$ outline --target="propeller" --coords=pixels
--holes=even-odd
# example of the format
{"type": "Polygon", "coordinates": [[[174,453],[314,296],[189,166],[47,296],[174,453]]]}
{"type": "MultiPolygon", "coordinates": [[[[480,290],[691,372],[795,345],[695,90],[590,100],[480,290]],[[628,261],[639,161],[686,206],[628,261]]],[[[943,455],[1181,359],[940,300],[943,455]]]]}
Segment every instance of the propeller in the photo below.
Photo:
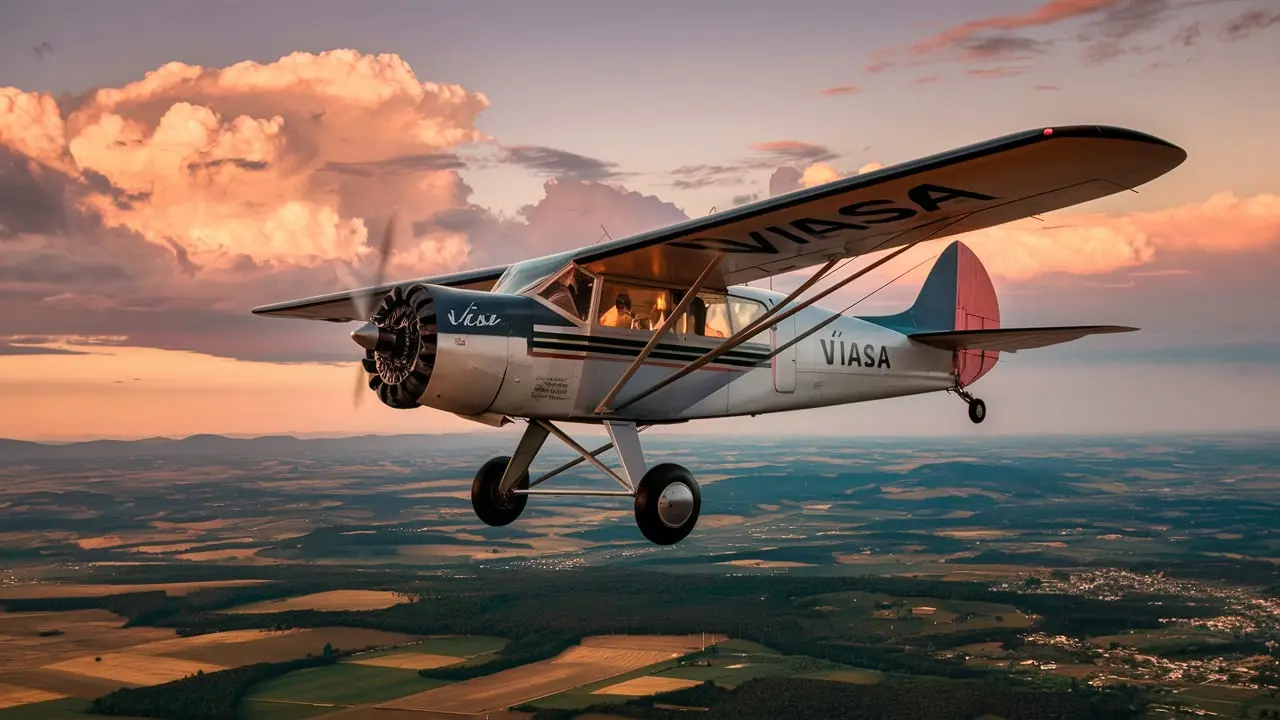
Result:
{"type": "MultiPolygon", "coordinates": [[[[378,286],[384,282],[386,270],[395,240],[399,213],[393,212],[387,221],[382,239],[377,249],[378,255],[372,286],[378,286]]],[[[373,312],[372,297],[366,293],[353,293],[362,287],[354,276],[344,267],[340,267],[339,272],[343,280],[353,292],[351,300],[358,316],[367,321],[371,319],[373,312]]],[[[369,378],[361,363],[357,368],[355,391],[353,397],[353,407],[359,408],[368,386],[369,378]]]]}

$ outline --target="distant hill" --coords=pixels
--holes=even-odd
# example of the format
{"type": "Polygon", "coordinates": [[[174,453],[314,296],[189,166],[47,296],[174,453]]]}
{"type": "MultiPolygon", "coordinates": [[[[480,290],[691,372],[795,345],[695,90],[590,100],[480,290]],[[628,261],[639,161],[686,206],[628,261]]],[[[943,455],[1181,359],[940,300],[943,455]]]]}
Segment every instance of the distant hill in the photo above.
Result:
{"type": "Polygon", "coordinates": [[[130,441],[120,440],[100,440],[59,444],[0,439],[0,461],[17,461],[59,459],[109,459],[151,457],[188,457],[230,455],[241,457],[323,457],[431,451],[435,450],[494,444],[495,438],[489,434],[454,433],[450,434],[386,435],[372,435],[338,438],[300,438],[285,435],[250,438],[232,438],[219,435],[203,434],[179,439],[151,438],[130,441]]]}

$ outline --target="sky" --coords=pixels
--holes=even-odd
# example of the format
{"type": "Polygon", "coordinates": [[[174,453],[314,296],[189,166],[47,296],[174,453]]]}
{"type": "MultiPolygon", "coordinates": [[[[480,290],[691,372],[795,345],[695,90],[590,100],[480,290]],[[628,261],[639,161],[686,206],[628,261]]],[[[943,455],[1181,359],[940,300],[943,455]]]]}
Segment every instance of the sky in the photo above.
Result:
{"type": "MultiPolygon", "coordinates": [[[[358,354],[346,326],[250,316],[251,306],[364,285],[373,276],[378,240],[392,212],[405,220],[387,274],[397,280],[517,260],[617,238],[784,192],[1017,131],[1076,122],[1121,125],[1160,136],[1188,150],[1188,162],[1137,191],[963,237],[994,276],[1005,326],[1102,323],[1138,325],[1143,331],[1008,356],[972,389],[988,403],[988,421],[974,427],[956,397],[939,394],[759,418],[699,422],[697,432],[874,435],[1274,430],[1280,427],[1280,183],[1279,4],[1274,0],[1052,0],[729,2],[337,2],[332,0],[45,2],[0,1],[0,437],[38,440],[165,436],[469,431],[480,427],[435,410],[392,411],[371,398],[352,408],[358,354]]],[[[909,305],[942,241],[915,249],[822,303],[837,310],[922,260],[924,264],[856,308],[872,315],[909,305]]]]}

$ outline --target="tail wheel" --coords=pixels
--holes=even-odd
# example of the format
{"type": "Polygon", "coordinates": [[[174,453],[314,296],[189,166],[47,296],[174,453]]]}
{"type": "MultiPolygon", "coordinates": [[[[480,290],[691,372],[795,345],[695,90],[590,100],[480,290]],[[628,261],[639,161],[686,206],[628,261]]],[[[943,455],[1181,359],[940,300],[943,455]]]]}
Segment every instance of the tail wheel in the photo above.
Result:
{"type": "Polygon", "coordinates": [[[412,285],[407,288],[395,287],[383,299],[370,321],[381,329],[393,332],[399,340],[393,349],[380,351],[368,350],[363,361],[363,369],[370,375],[369,386],[384,404],[396,409],[410,409],[418,407],[420,399],[425,392],[433,370],[437,351],[437,326],[434,302],[429,291],[423,285],[412,285]]]}
{"type": "Polygon", "coordinates": [[[688,536],[695,526],[699,516],[701,503],[700,487],[686,468],[676,464],[664,463],[651,468],[642,478],[636,490],[635,501],[635,518],[641,532],[649,540],[658,545],[673,545],[688,536]]]}
{"type": "MultiPolygon", "coordinates": [[[[478,471],[473,482],[471,497],[474,510],[479,519],[488,525],[497,527],[508,525],[516,520],[522,513],[528,501],[528,496],[509,491],[505,493],[500,492],[501,481],[510,460],[508,456],[500,456],[487,461],[478,471]]],[[[530,481],[529,475],[526,470],[520,477],[512,489],[528,489],[530,481]]]]}

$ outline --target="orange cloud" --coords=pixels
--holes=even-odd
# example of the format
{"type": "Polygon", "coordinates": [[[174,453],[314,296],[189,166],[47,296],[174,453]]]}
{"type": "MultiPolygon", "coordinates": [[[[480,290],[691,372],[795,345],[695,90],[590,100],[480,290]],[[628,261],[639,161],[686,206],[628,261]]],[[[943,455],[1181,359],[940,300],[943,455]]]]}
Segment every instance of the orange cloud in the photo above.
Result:
{"type": "Polygon", "coordinates": [[[829,165],[819,162],[809,166],[803,171],[800,182],[803,187],[807,188],[833,181],[841,177],[840,173],[829,165]]]}
{"type": "MultiPolygon", "coordinates": [[[[635,232],[686,218],[680,208],[614,186],[571,182],[549,185],[546,198],[515,218],[503,218],[470,203],[471,191],[462,178],[464,148],[498,151],[497,144],[474,126],[489,102],[483,94],[458,86],[422,81],[400,57],[336,50],[314,54],[297,52],[270,63],[245,62],[218,69],[171,62],[122,87],[99,89],[60,104],[47,94],[0,87],[0,241],[0,334],[127,335],[134,344],[256,359],[312,360],[350,356],[348,344],[299,323],[266,326],[246,313],[253,304],[338,290],[367,280],[375,260],[370,236],[380,236],[393,211],[402,220],[387,275],[402,278],[512,260],[596,241],[602,223],[614,233],[635,232]],[[590,201],[591,213],[574,205],[590,201]]],[[[566,179],[591,162],[618,176],[610,164],[547,147],[509,159],[497,151],[494,159],[566,179]]],[[[764,146],[778,157],[817,158],[826,149],[785,141],[764,146]]]]}
{"type": "Polygon", "coordinates": [[[1046,273],[1061,272],[1084,275],[1099,274],[1149,264],[1161,253],[1188,252],[1230,253],[1252,251],[1280,244],[1280,195],[1262,194],[1243,199],[1227,192],[1215,194],[1206,201],[1163,210],[1122,215],[1084,214],[1040,221],[1026,220],[974,233],[965,239],[980,255],[991,273],[1012,280],[1027,280],[1046,273]]]}
{"type": "MultiPolygon", "coordinates": [[[[247,62],[216,70],[172,62],[123,87],[97,90],[64,119],[50,97],[6,89],[7,102],[0,103],[0,138],[14,150],[51,167],[65,167],[74,178],[100,177],[115,192],[91,191],[81,196],[81,207],[100,215],[106,225],[130,231],[161,247],[179,246],[193,264],[212,269],[229,269],[246,256],[255,261],[309,265],[337,259],[357,261],[368,252],[366,218],[387,216],[394,206],[408,209],[410,223],[462,205],[458,200],[460,180],[448,165],[430,159],[461,145],[486,140],[473,123],[489,103],[483,95],[455,86],[419,82],[407,64],[394,55],[362,55],[348,49],[315,54],[295,53],[270,64],[247,62]],[[351,172],[353,164],[393,166],[380,174],[351,172]],[[407,157],[420,159],[413,172],[394,172],[407,157]]],[[[446,232],[415,239],[405,252],[418,263],[437,246],[457,247],[459,239],[446,232]]],[[[441,258],[456,264],[456,253],[442,253],[441,258]]]]}

